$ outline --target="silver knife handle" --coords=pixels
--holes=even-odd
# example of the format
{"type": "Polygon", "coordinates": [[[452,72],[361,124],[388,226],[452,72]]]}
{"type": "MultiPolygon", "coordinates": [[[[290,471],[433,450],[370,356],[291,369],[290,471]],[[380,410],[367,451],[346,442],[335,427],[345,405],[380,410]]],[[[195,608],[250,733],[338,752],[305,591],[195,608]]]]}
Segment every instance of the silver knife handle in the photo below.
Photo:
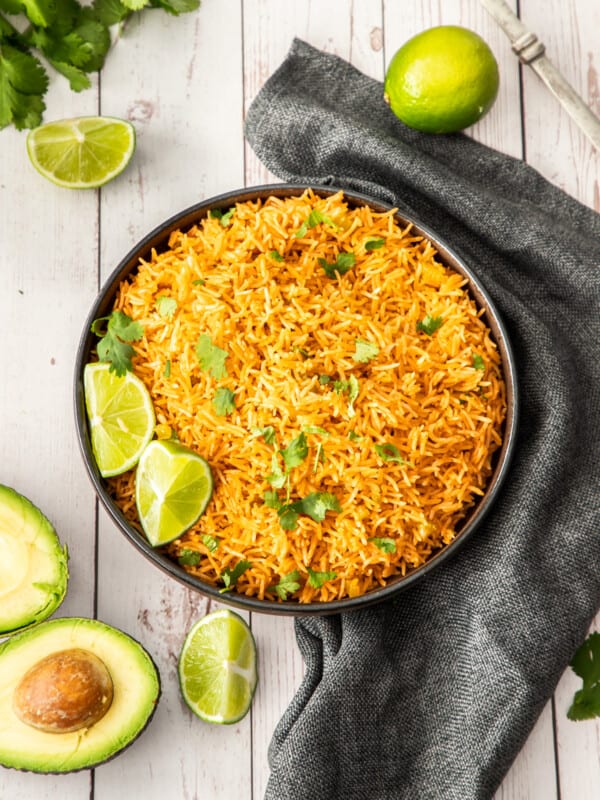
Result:
{"type": "Polygon", "coordinates": [[[545,46],[537,37],[534,33],[527,31],[512,42],[512,49],[518,56],[521,62],[526,64],[530,64],[545,53],[545,46]]]}

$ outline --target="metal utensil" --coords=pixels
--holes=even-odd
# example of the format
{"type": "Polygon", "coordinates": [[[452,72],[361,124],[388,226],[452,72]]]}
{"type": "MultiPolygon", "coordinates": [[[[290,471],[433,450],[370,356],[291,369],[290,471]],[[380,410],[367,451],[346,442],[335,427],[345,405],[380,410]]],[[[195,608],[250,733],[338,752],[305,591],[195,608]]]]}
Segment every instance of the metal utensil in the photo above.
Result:
{"type": "Polygon", "coordinates": [[[517,54],[521,62],[530,66],[541,78],[576,123],[600,153],[600,120],[561,74],[545,54],[545,47],[535,34],[529,31],[504,0],[480,0],[481,3],[494,18],[510,39],[513,51],[517,54]]]}

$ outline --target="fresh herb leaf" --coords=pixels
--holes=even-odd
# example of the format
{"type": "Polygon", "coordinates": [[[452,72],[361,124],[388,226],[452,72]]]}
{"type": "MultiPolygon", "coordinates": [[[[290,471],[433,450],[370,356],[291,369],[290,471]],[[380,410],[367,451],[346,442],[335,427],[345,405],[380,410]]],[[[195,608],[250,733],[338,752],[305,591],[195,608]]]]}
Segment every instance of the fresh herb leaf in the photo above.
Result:
{"type": "Polygon", "coordinates": [[[286,448],[280,451],[287,469],[289,470],[300,465],[306,458],[308,454],[308,447],[305,433],[302,432],[290,442],[286,448]]]}
{"type": "Polygon", "coordinates": [[[271,250],[268,254],[269,257],[273,260],[277,262],[284,262],[284,257],[276,250],[271,250]]]}
{"type": "Polygon", "coordinates": [[[278,511],[279,520],[282,528],[289,531],[293,530],[297,527],[299,515],[293,506],[293,504],[285,504],[278,511]]]}
{"type": "Polygon", "coordinates": [[[282,488],[285,484],[287,475],[280,468],[277,454],[274,453],[272,457],[271,472],[270,474],[266,476],[266,481],[272,485],[275,489],[282,488]]]}
{"type": "Polygon", "coordinates": [[[304,348],[296,347],[298,348],[294,348],[294,351],[299,353],[302,357],[305,360],[310,358],[311,356],[309,352],[304,348]]]}
{"type": "Polygon", "coordinates": [[[477,354],[473,354],[472,360],[473,364],[473,368],[476,370],[485,371],[485,363],[481,355],[477,354]]]}
{"type": "Polygon", "coordinates": [[[36,127],[41,123],[45,106],[43,98],[48,86],[48,77],[41,63],[35,56],[0,40],[0,129],[12,124],[19,130],[36,127]]]}
{"type": "Polygon", "coordinates": [[[131,358],[136,353],[130,343],[141,339],[143,335],[143,326],[138,322],[133,320],[125,313],[121,311],[113,311],[110,315],[94,320],[91,326],[92,333],[101,337],[97,345],[97,351],[100,361],[110,363],[109,371],[114,371],[116,375],[121,377],[133,369],[131,358]]]}
{"type": "Polygon", "coordinates": [[[204,534],[202,537],[202,541],[203,543],[211,553],[216,551],[219,545],[220,541],[219,539],[208,534],[204,534]]]}
{"type": "Polygon", "coordinates": [[[171,360],[167,358],[165,365],[164,374],[163,372],[164,377],[168,379],[171,375],[171,360]]]}
{"type": "Polygon", "coordinates": [[[403,465],[405,462],[398,449],[393,443],[385,443],[381,445],[376,444],[375,449],[378,455],[386,462],[395,462],[403,465]]]}
{"type": "Polygon", "coordinates": [[[186,566],[197,566],[200,562],[201,558],[201,554],[199,552],[192,550],[188,548],[183,548],[180,552],[178,557],[178,561],[181,565],[186,566]]]}
{"type": "Polygon", "coordinates": [[[369,237],[365,242],[365,251],[371,251],[379,249],[385,245],[385,239],[380,237],[369,237]]]}
{"type": "Polygon", "coordinates": [[[356,442],[361,441],[364,437],[358,434],[353,430],[352,430],[348,432],[348,437],[351,441],[356,442]]]}
{"type": "Polygon", "coordinates": [[[263,494],[264,503],[268,507],[273,509],[278,510],[282,508],[283,504],[276,490],[266,490],[263,494]]]}
{"type": "Polygon", "coordinates": [[[243,575],[245,571],[251,567],[251,561],[243,560],[238,562],[233,569],[227,568],[221,573],[221,578],[225,584],[224,588],[220,589],[220,593],[224,593],[231,590],[236,584],[239,578],[243,575]]]}
{"type": "Polygon", "coordinates": [[[201,369],[208,372],[218,380],[227,376],[227,371],[225,362],[229,355],[226,351],[213,344],[210,337],[206,334],[201,334],[196,345],[195,351],[200,363],[201,369]]]}
{"type": "Polygon", "coordinates": [[[319,384],[324,385],[329,384],[332,380],[331,376],[324,374],[323,374],[319,376],[319,384]]]}
{"type": "Polygon", "coordinates": [[[341,511],[341,507],[339,501],[332,493],[324,492],[312,492],[297,503],[293,504],[295,510],[310,517],[317,522],[322,522],[325,518],[327,512],[330,511],[337,513],[341,511]]]}
{"type": "Polygon", "coordinates": [[[392,554],[396,552],[396,544],[395,539],[389,538],[372,537],[368,539],[383,552],[387,554],[392,554]]]}
{"type": "Polygon", "coordinates": [[[443,319],[441,316],[433,317],[428,314],[421,321],[417,322],[417,330],[425,333],[430,336],[441,327],[443,323],[443,319]]]}
{"type": "Polygon", "coordinates": [[[225,416],[234,412],[236,407],[235,405],[234,392],[226,387],[218,387],[212,401],[213,408],[218,416],[225,416]]]}
{"type": "Polygon", "coordinates": [[[351,418],[355,416],[354,402],[357,398],[359,393],[359,385],[358,381],[354,375],[351,375],[348,380],[336,380],[334,383],[334,391],[339,394],[347,393],[349,402],[348,407],[348,416],[351,418]]]}
{"type": "Polygon", "coordinates": [[[303,425],[303,431],[308,434],[316,435],[329,436],[328,431],[323,428],[319,426],[307,425],[303,425]]]}
{"type": "Polygon", "coordinates": [[[360,339],[355,339],[355,351],[353,355],[353,360],[359,363],[367,363],[377,357],[380,351],[378,346],[374,343],[360,339]]]}
{"type": "Polygon", "coordinates": [[[200,4],[200,0],[149,0],[150,5],[155,8],[160,8],[173,15],[178,16],[179,14],[188,12],[197,9],[200,4]]]}
{"type": "Polygon", "coordinates": [[[251,430],[252,436],[256,438],[261,437],[264,439],[265,443],[270,445],[275,444],[276,440],[276,433],[274,427],[269,425],[264,427],[253,427],[251,430]]]}
{"type": "Polygon", "coordinates": [[[275,591],[281,600],[286,600],[288,595],[292,594],[300,588],[300,574],[298,570],[294,570],[280,579],[279,583],[270,588],[270,591],[275,591]]]}
{"type": "Polygon", "coordinates": [[[331,217],[317,209],[313,209],[310,213],[308,217],[295,234],[296,239],[305,237],[308,230],[323,222],[336,230],[338,227],[331,217]]]}
{"type": "Polygon", "coordinates": [[[576,652],[571,662],[571,667],[577,676],[583,680],[583,687],[575,693],[572,704],[567,712],[567,717],[572,720],[577,721],[589,719],[600,716],[600,633],[596,632],[590,634],[576,652]]]}
{"type": "Polygon", "coordinates": [[[309,585],[314,588],[321,588],[325,582],[336,579],[338,575],[334,572],[330,572],[324,571],[325,572],[314,571],[310,568],[307,568],[309,577],[308,580],[309,585]]]}
{"type": "Polygon", "coordinates": [[[194,279],[196,280],[192,281],[192,285],[203,286],[204,286],[206,282],[205,279],[199,278],[201,279],[194,279]]]}
{"type": "Polygon", "coordinates": [[[221,209],[211,209],[208,216],[219,220],[221,226],[226,227],[230,224],[232,216],[235,212],[235,207],[231,207],[227,212],[223,212],[221,209]]]}
{"type": "Polygon", "coordinates": [[[355,265],[356,261],[355,255],[351,252],[344,252],[337,255],[336,261],[332,263],[323,258],[319,258],[318,262],[323,269],[328,278],[336,278],[338,274],[341,276],[345,274],[355,265]]]}
{"type": "Polygon", "coordinates": [[[177,302],[174,298],[163,295],[159,295],[156,299],[156,308],[160,316],[164,319],[171,320],[173,317],[177,308],[177,302]]]}

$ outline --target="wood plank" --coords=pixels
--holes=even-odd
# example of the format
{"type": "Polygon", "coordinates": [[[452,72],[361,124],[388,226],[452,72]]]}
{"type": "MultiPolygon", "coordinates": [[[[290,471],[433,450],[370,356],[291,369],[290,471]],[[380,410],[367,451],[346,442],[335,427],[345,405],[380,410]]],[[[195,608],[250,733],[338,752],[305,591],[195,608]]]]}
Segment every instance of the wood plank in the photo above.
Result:
{"type": "MultiPolygon", "coordinates": [[[[95,541],[93,492],[85,475],[73,425],[72,368],[86,307],[96,292],[97,193],[75,193],[54,186],[38,174],[29,162],[25,146],[26,133],[9,128],[1,131],[0,228],[0,274],[3,280],[0,295],[0,333],[1,347],[0,416],[4,433],[0,439],[0,483],[10,485],[37,505],[52,522],[62,542],[68,545],[70,577],[67,597],[55,616],[90,616],[93,612],[93,593],[85,590],[94,583],[95,541]],[[72,222],[76,218],[87,234],[81,237],[72,222]]],[[[15,800],[86,797],[90,790],[90,774],[85,772],[62,777],[28,774],[0,768],[0,797],[15,800]]],[[[48,95],[46,121],[72,116],[78,108],[84,113],[94,113],[98,97],[95,88],[76,98],[62,77],[54,74],[48,95]]]]}
{"type": "MultiPolygon", "coordinates": [[[[243,185],[241,20],[237,1],[223,0],[218,4],[206,4],[196,13],[175,18],[161,12],[151,12],[130,26],[115,48],[102,74],[102,111],[133,120],[139,134],[135,160],[128,171],[103,192],[101,207],[101,252],[103,280],[134,243],[163,220],[203,198],[243,185]],[[123,90],[123,76],[127,76],[127,91],[123,90]]],[[[176,671],[177,658],[185,636],[193,622],[212,608],[205,598],[174,583],[146,561],[121,536],[102,509],[100,516],[98,586],[98,615],[142,640],[154,657],[162,675],[163,693],[154,721],[137,743],[119,758],[95,771],[95,800],[139,796],[141,784],[147,800],[175,797],[187,800],[201,796],[250,798],[251,717],[234,726],[213,726],[200,721],[185,706],[180,696],[176,671]]]]}

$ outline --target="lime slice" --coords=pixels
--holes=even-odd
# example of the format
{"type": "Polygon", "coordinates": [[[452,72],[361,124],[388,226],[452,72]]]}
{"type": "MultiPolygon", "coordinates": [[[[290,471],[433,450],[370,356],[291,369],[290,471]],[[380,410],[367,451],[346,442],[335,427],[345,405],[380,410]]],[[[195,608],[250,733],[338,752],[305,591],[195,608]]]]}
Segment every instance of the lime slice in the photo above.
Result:
{"type": "Polygon", "coordinates": [[[94,188],[105,184],[123,171],[129,162],[135,149],[135,128],[128,122],[119,118],[99,117],[80,117],[47,123],[30,131],[27,137],[27,151],[33,166],[45,177],[57,185],[68,188],[94,188]]]}
{"type": "Polygon", "coordinates": [[[144,451],[139,462],[136,475],[136,504],[143,529],[152,547],[163,545],[175,539],[195,523],[206,507],[212,494],[213,480],[209,465],[200,455],[176,442],[168,440],[154,440],[144,451]]]}
{"type": "Polygon", "coordinates": [[[84,389],[86,406],[90,428],[92,449],[100,472],[103,477],[118,475],[132,468],[137,462],[153,435],[155,423],[153,405],[148,391],[142,381],[130,371],[122,377],[117,376],[106,362],[88,363],[84,369],[84,389]]]}
{"type": "Polygon", "coordinates": [[[256,647],[252,632],[244,620],[235,612],[223,609],[212,612],[198,621],[190,630],[184,642],[179,661],[179,678],[182,695],[186,703],[195,714],[205,721],[220,724],[231,724],[241,719],[249,710],[257,682],[256,647]]]}

